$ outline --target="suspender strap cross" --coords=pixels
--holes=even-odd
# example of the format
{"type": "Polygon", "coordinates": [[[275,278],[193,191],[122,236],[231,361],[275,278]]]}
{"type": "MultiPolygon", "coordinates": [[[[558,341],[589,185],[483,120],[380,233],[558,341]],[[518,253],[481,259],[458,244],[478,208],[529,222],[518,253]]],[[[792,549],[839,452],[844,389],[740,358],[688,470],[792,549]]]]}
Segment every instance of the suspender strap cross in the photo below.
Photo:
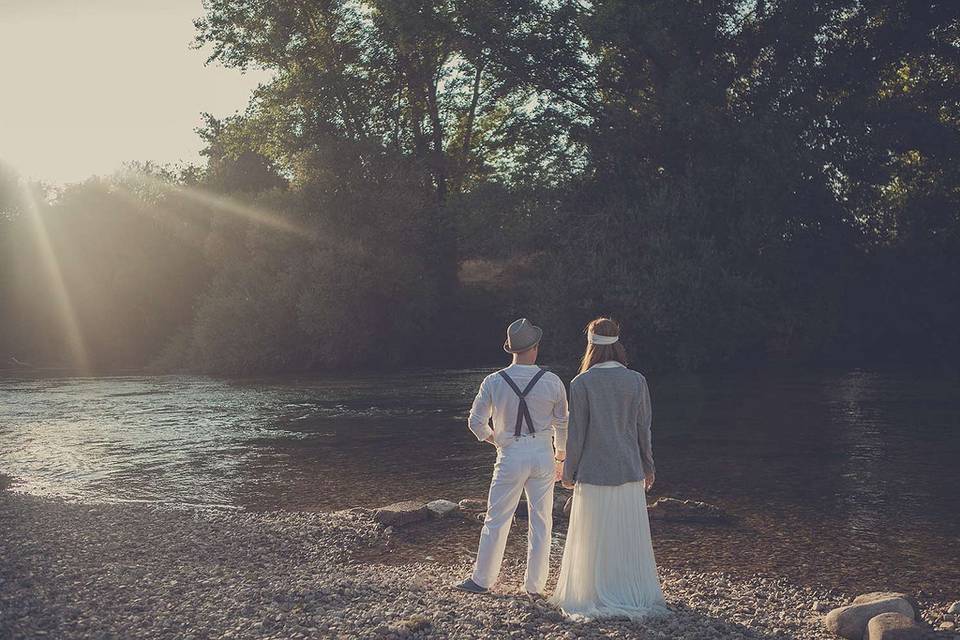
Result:
{"type": "Polygon", "coordinates": [[[499,371],[499,375],[503,378],[519,398],[519,404],[514,436],[518,438],[521,436],[522,423],[526,420],[528,432],[534,435],[535,431],[526,401],[526,397],[539,380],[547,371],[541,368],[534,376],[527,385],[526,388],[521,391],[517,384],[513,381],[505,371],[499,371]]]}

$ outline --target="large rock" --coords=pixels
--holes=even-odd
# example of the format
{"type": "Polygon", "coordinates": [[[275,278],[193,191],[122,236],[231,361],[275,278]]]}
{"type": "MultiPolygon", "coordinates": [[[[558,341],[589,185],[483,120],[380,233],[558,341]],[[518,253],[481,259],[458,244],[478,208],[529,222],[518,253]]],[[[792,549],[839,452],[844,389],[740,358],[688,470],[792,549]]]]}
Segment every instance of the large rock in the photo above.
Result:
{"type": "Polygon", "coordinates": [[[878,594],[864,594],[868,600],[835,609],[829,612],[824,619],[824,624],[829,631],[850,640],[861,640],[867,628],[869,621],[874,617],[884,613],[899,613],[910,618],[914,618],[916,613],[912,604],[906,599],[902,597],[893,597],[868,599],[878,594]]]}
{"type": "Polygon", "coordinates": [[[679,500],[674,498],[662,497],[648,507],[648,514],[651,520],[686,522],[722,522],[727,520],[727,515],[718,507],[702,502],[690,500],[679,500]]]}
{"type": "Polygon", "coordinates": [[[458,504],[448,500],[442,499],[438,499],[427,503],[426,506],[432,516],[436,518],[442,518],[448,515],[452,512],[458,510],[458,504]]]}
{"type": "Polygon", "coordinates": [[[920,621],[920,609],[919,604],[916,599],[912,596],[902,592],[880,591],[878,592],[870,592],[859,595],[853,600],[852,604],[861,604],[894,598],[900,598],[910,603],[914,611],[914,620],[920,621]]]}
{"type": "Polygon", "coordinates": [[[917,624],[913,617],[898,613],[884,613],[869,619],[867,630],[863,636],[863,640],[922,640],[927,632],[922,626],[917,624]]]}
{"type": "Polygon", "coordinates": [[[403,501],[379,508],[374,513],[374,520],[377,522],[386,526],[401,526],[428,519],[430,512],[425,504],[417,501],[403,501]]]}

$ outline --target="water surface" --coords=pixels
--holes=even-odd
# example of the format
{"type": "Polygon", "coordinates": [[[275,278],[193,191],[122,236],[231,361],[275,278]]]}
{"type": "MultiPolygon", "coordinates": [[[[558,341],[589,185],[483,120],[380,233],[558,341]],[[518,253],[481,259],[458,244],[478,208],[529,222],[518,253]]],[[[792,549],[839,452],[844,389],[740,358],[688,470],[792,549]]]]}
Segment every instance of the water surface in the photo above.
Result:
{"type": "MultiPolygon", "coordinates": [[[[731,527],[655,525],[655,549],[661,562],[744,573],[775,572],[805,582],[855,589],[900,588],[948,597],[960,595],[960,430],[960,386],[956,378],[852,371],[835,373],[757,373],[653,380],[654,448],[659,474],[654,494],[705,500],[723,507],[738,519],[731,527]]],[[[256,509],[326,510],[357,506],[375,506],[403,499],[459,498],[485,495],[494,455],[491,447],[477,443],[464,425],[471,399],[486,370],[429,370],[374,376],[287,378],[229,381],[200,377],[0,378],[0,470],[21,480],[18,488],[32,493],[90,500],[197,504],[256,509]]],[[[476,532],[470,528],[461,539],[444,542],[451,548],[473,547],[476,532]]]]}

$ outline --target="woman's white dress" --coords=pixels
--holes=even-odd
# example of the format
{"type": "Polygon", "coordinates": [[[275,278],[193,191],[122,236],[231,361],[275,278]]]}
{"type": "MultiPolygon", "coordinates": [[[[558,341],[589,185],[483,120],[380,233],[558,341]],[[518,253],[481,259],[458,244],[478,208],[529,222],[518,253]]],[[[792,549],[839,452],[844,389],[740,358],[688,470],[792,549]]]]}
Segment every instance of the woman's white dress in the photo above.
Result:
{"type": "Polygon", "coordinates": [[[617,486],[590,485],[578,482],[575,486],[568,532],[557,587],[550,601],[572,619],[585,620],[601,617],[624,616],[636,619],[669,613],[661,589],[653,551],[643,482],[630,482],[617,486]]]}

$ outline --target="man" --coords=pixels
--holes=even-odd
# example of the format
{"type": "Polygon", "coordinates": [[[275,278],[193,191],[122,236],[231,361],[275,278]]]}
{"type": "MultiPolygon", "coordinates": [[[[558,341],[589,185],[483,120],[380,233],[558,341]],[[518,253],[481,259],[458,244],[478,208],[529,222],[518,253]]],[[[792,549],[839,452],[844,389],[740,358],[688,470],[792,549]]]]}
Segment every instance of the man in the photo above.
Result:
{"type": "Polygon", "coordinates": [[[488,507],[480,539],[478,553],[472,576],[456,588],[473,593],[486,593],[497,581],[511,524],[522,492],[526,492],[528,507],[528,540],[527,567],[524,580],[526,592],[531,596],[541,594],[546,585],[549,569],[555,468],[565,457],[568,414],[566,392],[559,377],[535,365],[543,331],[522,317],[508,327],[504,350],[514,355],[511,365],[485,378],[472,405],[468,425],[479,440],[492,444],[498,449],[488,499],[488,507]]]}

